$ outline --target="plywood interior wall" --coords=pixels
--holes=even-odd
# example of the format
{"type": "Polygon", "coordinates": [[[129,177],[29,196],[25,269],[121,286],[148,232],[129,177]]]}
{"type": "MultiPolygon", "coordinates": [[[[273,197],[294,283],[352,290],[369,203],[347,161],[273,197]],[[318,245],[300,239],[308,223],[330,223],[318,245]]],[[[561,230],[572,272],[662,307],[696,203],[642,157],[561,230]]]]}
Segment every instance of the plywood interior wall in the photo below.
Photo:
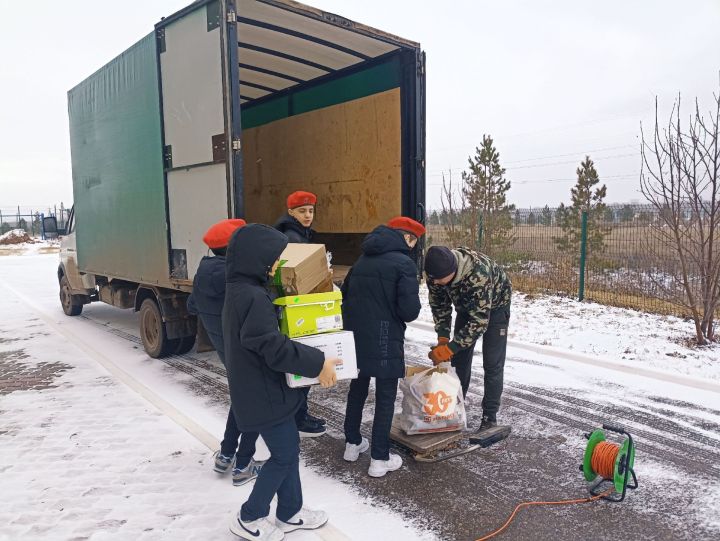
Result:
{"type": "Polygon", "coordinates": [[[275,121],[243,132],[244,185],[245,189],[245,214],[248,221],[271,224],[286,211],[285,201],[288,194],[296,190],[312,191],[318,195],[314,229],[320,232],[343,233],[363,233],[401,213],[401,143],[400,92],[397,88],[356,100],[275,121]]]}

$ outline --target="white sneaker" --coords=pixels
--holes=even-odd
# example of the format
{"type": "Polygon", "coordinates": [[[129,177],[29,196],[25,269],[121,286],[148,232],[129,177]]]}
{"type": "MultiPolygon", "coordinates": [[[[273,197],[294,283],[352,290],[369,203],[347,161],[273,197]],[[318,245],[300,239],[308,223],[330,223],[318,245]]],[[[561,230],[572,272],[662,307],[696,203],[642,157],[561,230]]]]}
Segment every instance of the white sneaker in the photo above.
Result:
{"type": "Polygon", "coordinates": [[[328,519],[327,513],[323,511],[316,511],[305,508],[302,508],[297,514],[292,517],[286,522],[276,518],[275,523],[278,529],[285,533],[291,532],[300,529],[317,529],[327,523],[328,519]]]}
{"type": "Polygon", "coordinates": [[[232,533],[241,538],[251,541],[282,541],[285,536],[283,531],[277,527],[266,517],[261,518],[254,521],[245,522],[241,520],[238,514],[234,513],[229,524],[229,528],[232,533]]]}
{"type": "Polygon", "coordinates": [[[388,472],[398,470],[402,465],[402,458],[399,456],[390,452],[388,460],[381,460],[371,459],[371,461],[368,473],[371,477],[383,477],[388,472]]]}
{"type": "Polygon", "coordinates": [[[363,437],[360,444],[356,444],[346,443],[345,451],[343,456],[344,460],[350,462],[354,462],[358,460],[360,454],[368,450],[369,448],[369,443],[367,439],[363,437]]]}

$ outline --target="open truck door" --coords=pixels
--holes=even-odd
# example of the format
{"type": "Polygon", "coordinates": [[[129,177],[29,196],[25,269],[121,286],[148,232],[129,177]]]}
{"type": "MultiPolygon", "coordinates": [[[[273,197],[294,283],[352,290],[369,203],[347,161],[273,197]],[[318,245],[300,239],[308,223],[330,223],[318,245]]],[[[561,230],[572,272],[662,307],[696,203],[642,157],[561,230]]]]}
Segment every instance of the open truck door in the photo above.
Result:
{"type": "Polygon", "coordinates": [[[351,265],[359,255],[363,237],[376,226],[401,213],[424,223],[425,183],[425,58],[418,44],[317,9],[294,2],[271,0],[216,0],[194,4],[156,25],[160,71],[166,184],[167,188],[171,274],[174,278],[190,280],[205,249],[200,236],[214,221],[232,216],[270,225],[286,212],[285,197],[295,190],[310,190],[318,195],[316,220],[317,242],[325,243],[336,265],[351,265]]]}

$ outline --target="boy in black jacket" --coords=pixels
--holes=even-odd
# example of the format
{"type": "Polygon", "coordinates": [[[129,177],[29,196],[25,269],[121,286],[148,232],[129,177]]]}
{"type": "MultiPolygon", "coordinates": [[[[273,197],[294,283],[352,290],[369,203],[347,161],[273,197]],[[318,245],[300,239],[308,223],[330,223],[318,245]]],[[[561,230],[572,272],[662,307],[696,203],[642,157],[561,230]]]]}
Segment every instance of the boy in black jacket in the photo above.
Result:
{"type": "MultiPolygon", "coordinates": [[[[314,220],[317,196],[311,192],[301,191],[295,191],[287,197],[287,213],[276,222],[274,227],[288,237],[290,243],[311,243],[315,234],[311,226],[314,220]]],[[[323,435],[326,431],[325,425],[326,421],[309,413],[307,404],[310,388],[306,386],[303,390],[305,401],[297,411],[296,420],[301,438],[316,437],[323,435]]]]}
{"type": "Polygon", "coordinates": [[[325,360],[321,351],[291,340],[279,332],[277,316],[266,285],[279,263],[278,259],[288,242],[287,237],[273,228],[259,224],[251,224],[236,231],[228,245],[226,268],[226,296],[222,319],[225,350],[231,399],[239,430],[259,432],[272,455],[260,472],[250,495],[230,524],[230,531],[244,539],[262,541],[278,541],[284,538],[284,533],[298,529],[316,529],[328,521],[326,513],[304,508],[299,473],[299,436],[294,417],[304,398],[300,390],[287,387],[286,372],[311,377],[318,377],[322,386],[329,387],[336,383],[335,365],[340,362],[337,358],[325,360]],[[268,520],[271,499],[277,494],[278,501],[275,522],[268,520]]]}
{"type": "MultiPolygon", "coordinates": [[[[203,240],[213,253],[214,257],[203,257],[193,280],[193,290],[187,301],[188,312],[199,317],[221,361],[225,366],[225,360],[221,318],[225,295],[226,249],[233,232],[247,223],[241,219],[226,219],[213,225],[206,233],[203,240]]],[[[252,460],[256,450],[257,432],[241,433],[238,428],[231,407],[228,414],[224,436],[220,449],[214,454],[214,472],[227,473],[232,468],[233,485],[239,486],[248,482],[256,477],[264,463],[252,460]]]]}
{"type": "Polygon", "coordinates": [[[370,378],[376,377],[376,398],[372,437],[371,461],[368,474],[373,477],[382,477],[389,471],[398,470],[402,465],[402,458],[389,452],[389,439],[399,378],[405,375],[404,352],[404,335],[407,323],[416,319],[421,309],[417,267],[408,255],[426,229],[421,224],[409,218],[400,217],[390,220],[387,226],[379,226],[364,239],[362,246],[363,254],[349,272],[343,284],[343,320],[346,329],[354,332],[360,376],[350,383],[344,427],[346,440],[344,459],[354,463],[369,447],[369,442],[359,434],[363,409],[368,393],[370,378]]]}

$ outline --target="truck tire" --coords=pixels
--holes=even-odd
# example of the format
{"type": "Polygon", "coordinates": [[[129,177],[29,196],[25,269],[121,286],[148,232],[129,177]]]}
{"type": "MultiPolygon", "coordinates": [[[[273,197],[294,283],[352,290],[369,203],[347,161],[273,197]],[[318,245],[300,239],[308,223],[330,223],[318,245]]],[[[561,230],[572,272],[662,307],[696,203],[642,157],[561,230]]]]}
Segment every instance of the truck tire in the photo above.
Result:
{"type": "Polygon", "coordinates": [[[168,340],[164,322],[158,306],[154,299],[148,298],[143,301],[140,310],[140,332],[143,345],[145,350],[150,357],[155,358],[159,358],[167,355],[177,345],[174,340],[168,340]]]}
{"type": "Polygon", "coordinates": [[[81,314],[83,307],[83,303],[77,299],[77,296],[73,295],[67,278],[64,274],[59,282],[60,290],[59,294],[63,312],[68,316],[76,316],[81,314]]]}

